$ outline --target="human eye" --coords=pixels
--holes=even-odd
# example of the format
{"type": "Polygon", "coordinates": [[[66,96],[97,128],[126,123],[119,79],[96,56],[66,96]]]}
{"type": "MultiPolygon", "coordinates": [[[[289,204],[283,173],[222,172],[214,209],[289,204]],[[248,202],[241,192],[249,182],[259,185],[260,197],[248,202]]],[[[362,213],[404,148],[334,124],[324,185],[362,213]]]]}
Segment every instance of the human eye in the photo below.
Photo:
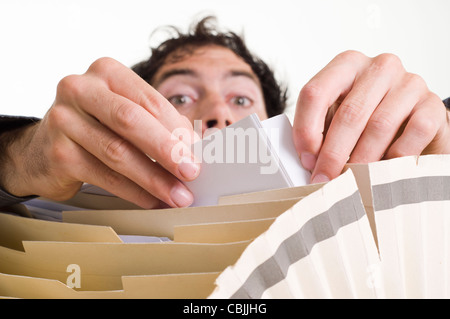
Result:
{"type": "Polygon", "coordinates": [[[237,106],[244,107],[244,108],[247,107],[251,106],[253,103],[253,101],[249,98],[245,96],[236,96],[231,98],[231,103],[237,106]]]}
{"type": "Polygon", "coordinates": [[[168,98],[168,100],[172,105],[176,107],[180,107],[188,105],[193,102],[193,99],[187,95],[177,94],[179,95],[175,95],[168,98]]]}

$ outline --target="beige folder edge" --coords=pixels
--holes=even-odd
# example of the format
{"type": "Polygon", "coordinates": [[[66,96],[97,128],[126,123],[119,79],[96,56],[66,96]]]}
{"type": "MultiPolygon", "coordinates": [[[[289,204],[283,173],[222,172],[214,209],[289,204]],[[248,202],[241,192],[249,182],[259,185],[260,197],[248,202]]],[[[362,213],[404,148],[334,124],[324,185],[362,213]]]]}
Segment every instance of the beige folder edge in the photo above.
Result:
{"type": "MultiPolygon", "coordinates": [[[[66,223],[75,227],[101,227],[104,234],[97,238],[93,237],[86,242],[52,242],[55,238],[42,239],[42,234],[29,235],[25,240],[34,240],[38,239],[51,241],[23,241],[24,252],[2,247],[4,261],[13,261],[18,264],[28,258],[33,261],[33,265],[41,265],[46,272],[51,267],[45,263],[55,259],[62,253],[65,257],[59,263],[60,267],[64,266],[72,256],[85,267],[93,262],[84,258],[101,259],[106,256],[103,262],[110,261],[117,262],[126,271],[109,274],[114,278],[113,283],[104,280],[99,287],[95,272],[90,279],[92,285],[101,289],[97,291],[76,291],[63,284],[68,272],[53,269],[53,272],[63,274],[57,279],[26,276],[16,269],[15,274],[0,274],[0,287],[15,287],[15,294],[8,294],[8,291],[0,291],[0,296],[26,298],[39,298],[39,295],[32,295],[32,287],[43,285],[51,286],[51,298],[55,297],[56,292],[68,289],[67,293],[61,293],[61,297],[75,298],[80,296],[106,298],[114,297],[121,298],[133,295],[132,291],[138,291],[137,287],[147,287],[146,282],[165,282],[159,289],[161,294],[152,295],[151,291],[146,294],[142,291],[140,296],[177,298],[169,282],[186,282],[182,287],[188,287],[187,281],[202,282],[199,278],[205,278],[203,292],[196,295],[202,299],[211,286],[220,269],[238,256],[249,242],[227,242],[227,237],[208,240],[208,235],[216,226],[223,229],[230,227],[241,227],[244,232],[252,223],[260,225],[261,229],[246,238],[257,236],[259,231],[264,231],[274,219],[288,209],[304,196],[309,195],[305,188],[277,190],[250,194],[237,195],[227,198],[223,198],[218,206],[202,207],[187,209],[146,211],[132,210],[64,212],[63,216],[66,223]],[[171,269],[149,275],[130,270],[129,266],[111,257],[116,255],[139,261],[137,250],[141,255],[145,251],[154,256],[158,255],[154,250],[162,247],[171,247],[162,249],[168,257],[170,251],[179,253],[186,257],[187,252],[196,251],[198,257],[209,249],[210,251],[228,249],[229,254],[223,257],[221,267],[201,267],[194,269],[185,268],[177,270],[171,269]],[[134,244],[112,243],[118,238],[117,234],[131,234],[167,236],[176,241],[168,244],[134,244]],[[196,238],[188,233],[195,233],[198,229],[207,235],[196,238]],[[192,243],[177,242],[177,236],[180,241],[192,239],[192,243]],[[90,243],[96,240],[109,242],[90,243]],[[124,255],[119,249],[124,249],[124,255]],[[166,289],[167,294],[162,293],[166,289]]],[[[367,177],[369,170],[367,165],[348,165],[355,175],[364,205],[371,219],[370,210],[373,210],[370,186],[370,181],[367,177]]],[[[177,294],[181,298],[192,296],[193,289],[189,289],[185,294],[177,294]]],[[[13,238],[11,245],[20,249],[19,239],[13,238]]],[[[231,236],[229,240],[243,239],[239,234],[231,236]]],[[[168,258],[162,264],[181,261],[168,258]]],[[[311,191],[320,190],[320,185],[312,185],[311,191]]],[[[66,238],[56,240],[77,240],[66,238]]]]}
{"type": "MultiPolygon", "coordinates": [[[[34,298],[124,298],[140,296],[144,298],[205,298],[214,288],[214,280],[226,266],[232,264],[240,255],[249,242],[266,230],[277,217],[309,193],[320,187],[312,187],[278,190],[268,198],[267,192],[247,194],[226,198],[223,205],[182,209],[144,211],[140,210],[103,210],[68,212],[63,213],[64,224],[31,219],[21,220],[22,232],[11,231],[15,228],[9,226],[12,219],[21,217],[5,215],[4,219],[10,223],[2,223],[9,241],[2,245],[11,247],[0,251],[3,260],[13,260],[14,270],[5,268],[0,276],[3,289],[0,294],[7,297],[34,298]],[[220,256],[224,257],[221,267],[215,268],[201,267],[194,272],[167,268],[167,262],[162,262],[169,273],[159,273],[152,269],[150,275],[137,275],[127,266],[111,280],[100,282],[95,274],[82,279],[84,286],[92,290],[78,290],[70,288],[64,283],[68,276],[66,261],[62,257],[69,251],[74,255],[74,247],[83,247],[80,252],[86,254],[86,250],[91,250],[91,254],[76,261],[86,266],[96,258],[108,264],[117,263],[114,259],[103,258],[102,253],[112,247],[119,247],[113,243],[128,248],[120,254],[123,258],[131,249],[132,245],[125,245],[120,239],[119,234],[127,234],[167,236],[173,239],[174,243],[162,244],[167,247],[178,243],[185,243],[175,255],[185,253],[195,246],[208,247],[217,253],[219,247],[230,246],[234,247],[232,255],[221,252],[220,256]],[[57,265],[60,269],[52,272],[48,270],[57,265]],[[25,250],[25,255],[10,249],[25,250]],[[32,272],[26,272],[30,265],[34,268],[32,272]],[[40,264],[45,254],[46,263],[40,264]],[[131,271],[132,275],[122,275],[131,271]]],[[[124,257],[137,263],[145,245],[139,244],[138,255],[124,257]]],[[[199,256],[209,256],[208,260],[193,259],[206,266],[211,259],[211,255],[202,253],[199,256]]],[[[165,255],[169,249],[163,249],[164,253],[157,253],[153,251],[147,255],[165,255]]],[[[163,246],[160,244],[148,244],[148,247],[163,246]]],[[[100,277],[108,277],[103,273],[100,277]]]]}
{"type": "MultiPolygon", "coordinates": [[[[155,227],[159,235],[176,237],[173,243],[143,244],[124,244],[112,226],[52,222],[2,214],[0,218],[3,225],[0,252],[0,274],[0,296],[24,298],[137,298],[205,298],[213,290],[215,277],[227,266],[235,262],[251,239],[257,236],[269,226],[276,216],[280,214],[297,201],[291,199],[257,207],[250,211],[248,203],[212,209],[218,214],[211,214],[211,209],[194,208],[190,210],[185,220],[178,218],[181,212],[171,211],[117,211],[111,215],[111,211],[97,212],[109,214],[115,222],[121,223],[120,215],[137,214],[139,218],[134,218],[131,226],[142,225],[143,220],[158,225],[160,221],[165,227],[155,227]],[[71,273],[67,271],[67,267],[74,264],[80,266],[82,286],[80,290],[69,288],[65,283],[71,273]],[[116,271],[119,264],[118,272],[107,275],[104,271],[111,265],[115,265],[116,271]],[[142,256],[152,257],[159,260],[159,267],[154,268],[155,264],[142,256]],[[91,264],[97,264],[97,269],[90,271],[91,264]],[[269,218],[248,219],[267,215],[269,218]],[[230,208],[237,208],[234,213],[230,213],[230,208]],[[198,224],[182,224],[187,222],[197,222],[198,224]],[[183,268],[173,268],[175,264],[183,268]],[[150,267],[144,269],[138,265],[150,267]],[[124,263],[120,260],[133,261],[124,263]]],[[[118,228],[127,234],[131,233],[153,235],[154,227],[142,233],[129,225],[124,229],[118,228]]],[[[78,212],[85,217],[86,212],[78,212]]],[[[73,211],[70,216],[76,215],[73,211]]]]}
{"type": "MultiPolygon", "coordinates": [[[[7,297],[34,298],[137,298],[205,298],[214,288],[214,280],[226,266],[233,263],[252,239],[257,237],[269,227],[275,218],[291,207],[303,197],[320,188],[320,186],[311,186],[239,195],[226,198],[217,206],[154,211],[130,210],[104,210],[69,212],[63,212],[64,223],[59,223],[27,219],[21,238],[20,232],[13,236],[4,236],[11,239],[6,245],[19,250],[25,248],[25,254],[4,250],[0,255],[14,261],[14,271],[6,269],[6,273],[0,275],[1,286],[5,288],[0,294],[7,297]],[[164,256],[169,250],[165,248],[156,253],[152,248],[175,245],[185,242],[175,254],[179,256],[196,248],[208,248],[223,257],[221,267],[190,269],[167,269],[168,262],[161,263],[166,267],[164,273],[152,270],[150,275],[136,274],[127,266],[111,280],[100,282],[95,274],[82,279],[85,287],[98,290],[78,290],[70,288],[63,283],[69,274],[65,271],[47,271],[51,268],[64,268],[68,262],[63,260],[69,250],[73,256],[75,247],[80,248],[79,254],[85,256],[75,261],[86,267],[96,258],[107,264],[117,263],[116,259],[103,258],[102,253],[120,246],[128,248],[118,255],[139,264],[139,257],[146,248],[151,250],[147,255],[164,256]],[[168,244],[128,245],[121,242],[118,233],[128,234],[168,236],[175,241],[168,244]],[[221,251],[219,247],[233,247],[231,255],[221,251]],[[133,246],[138,247],[139,254],[128,256],[133,246]],[[33,265],[34,269],[31,273],[26,272],[27,265],[33,265]],[[25,265],[23,270],[16,265],[25,265]],[[13,293],[4,291],[8,287],[13,293]],[[43,255],[46,262],[42,265],[43,255]]],[[[205,260],[194,258],[197,262],[206,266],[211,259],[205,260]]],[[[19,217],[6,215],[5,220],[19,217]]],[[[212,256],[202,252],[199,256],[212,256]]],[[[3,223],[4,228],[8,228],[8,223],[3,223]]]]}
{"type": "MultiPolygon", "coordinates": [[[[276,217],[288,209],[303,197],[318,189],[323,185],[312,185],[304,187],[299,187],[223,197],[218,206],[165,210],[144,211],[140,210],[103,210],[68,212],[63,213],[64,222],[56,226],[55,223],[33,220],[28,221],[35,226],[39,223],[41,227],[30,227],[31,231],[21,240],[42,240],[35,243],[31,242],[23,243],[15,236],[11,237],[14,243],[9,245],[19,249],[24,245],[33,251],[33,247],[40,247],[38,255],[50,250],[54,252],[56,246],[60,256],[64,251],[73,250],[69,245],[74,243],[61,243],[56,241],[121,243],[118,233],[127,234],[167,236],[178,242],[205,243],[226,243],[242,241],[239,245],[238,253],[226,261],[223,266],[232,264],[246,246],[249,240],[257,237],[269,227],[276,217]],[[55,234],[65,234],[60,238],[55,234]],[[51,244],[57,245],[50,249],[51,244]],[[61,227],[66,229],[61,232],[61,227]]],[[[63,284],[68,272],[63,272],[59,280],[44,277],[52,277],[34,272],[35,277],[18,274],[1,274],[0,279],[3,287],[14,286],[16,291],[13,297],[34,298],[41,296],[53,297],[57,295],[69,298],[90,297],[97,298],[126,298],[132,296],[139,296],[151,298],[204,297],[213,289],[213,282],[222,269],[215,271],[191,273],[186,273],[182,270],[178,273],[143,275],[116,276],[115,283],[112,287],[98,285],[98,281],[90,284],[98,291],[77,291],[63,284]],[[187,281],[192,280],[206,288],[182,290],[187,281]],[[39,285],[40,289],[23,289],[30,285],[39,285]],[[173,285],[168,285],[172,281],[179,286],[176,290],[173,285]],[[37,296],[30,292],[40,292],[37,296]],[[148,291],[150,286],[156,289],[148,291]],[[193,295],[190,291],[199,292],[193,295]]],[[[34,260],[31,264],[36,265],[38,261],[34,260]]],[[[4,291],[0,291],[0,295],[6,295],[4,291]]],[[[95,244],[87,244],[92,248],[95,244]]]]}

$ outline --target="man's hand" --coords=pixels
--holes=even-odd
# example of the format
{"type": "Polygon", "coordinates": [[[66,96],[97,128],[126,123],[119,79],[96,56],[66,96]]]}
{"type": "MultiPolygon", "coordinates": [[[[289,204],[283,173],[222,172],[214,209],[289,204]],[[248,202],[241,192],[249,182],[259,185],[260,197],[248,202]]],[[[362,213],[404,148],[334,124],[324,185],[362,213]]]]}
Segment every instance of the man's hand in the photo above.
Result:
{"type": "Polygon", "coordinates": [[[403,156],[433,153],[450,153],[449,126],[447,112],[440,98],[428,89],[423,79],[417,75],[406,72],[399,59],[393,54],[383,54],[371,59],[356,51],[348,51],[339,55],[305,85],[299,95],[294,122],[294,142],[304,167],[312,171],[311,182],[325,182],[338,176],[347,162],[363,163],[403,156]]]}
{"type": "Polygon", "coordinates": [[[199,165],[194,163],[192,155],[187,147],[185,151],[186,158],[179,162],[172,158],[172,147],[181,141],[172,139],[172,131],[177,128],[183,128],[194,134],[191,123],[177,112],[173,106],[153,88],[127,67],[110,58],[102,58],[93,63],[85,74],[68,76],[60,81],[54,103],[40,123],[28,128],[10,146],[8,152],[10,160],[4,169],[11,172],[3,182],[4,188],[15,196],[38,195],[57,200],[63,200],[72,197],[84,182],[96,185],[114,194],[145,208],[158,207],[162,201],[173,207],[189,206],[193,200],[192,195],[180,181],[193,180],[199,174],[199,165]]]}

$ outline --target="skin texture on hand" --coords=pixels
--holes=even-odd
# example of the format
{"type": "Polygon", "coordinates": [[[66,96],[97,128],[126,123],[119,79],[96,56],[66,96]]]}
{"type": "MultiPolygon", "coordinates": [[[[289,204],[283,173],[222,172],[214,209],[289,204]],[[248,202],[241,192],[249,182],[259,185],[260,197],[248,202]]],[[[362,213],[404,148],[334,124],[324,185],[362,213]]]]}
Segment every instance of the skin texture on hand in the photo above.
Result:
{"type": "Polygon", "coordinates": [[[297,151],[305,168],[312,171],[311,182],[325,182],[338,176],[346,163],[363,163],[402,156],[450,152],[448,114],[440,98],[428,89],[423,79],[417,75],[407,72],[398,58],[391,54],[384,54],[371,58],[355,51],[346,51],[335,58],[305,85],[299,94],[294,122],[293,136],[297,151]]]}
{"type": "Polygon", "coordinates": [[[114,194],[145,208],[158,207],[162,201],[173,207],[188,206],[192,201],[192,195],[179,180],[192,180],[199,174],[199,166],[194,161],[187,146],[185,152],[187,158],[181,164],[172,160],[171,152],[172,146],[180,142],[172,139],[172,130],[181,127],[194,134],[191,123],[177,112],[174,107],[155,90],[128,68],[113,59],[103,58],[93,63],[85,74],[67,76],[59,82],[54,103],[40,123],[27,129],[9,149],[10,171],[15,172],[13,178],[5,181],[6,190],[15,196],[38,195],[58,200],[68,199],[78,191],[81,185],[81,181],[97,185],[114,194]]]}
{"type": "Polygon", "coordinates": [[[194,161],[189,145],[198,138],[193,130],[192,124],[197,118],[203,121],[202,132],[210,127],[221,128],[252,113],[256,113],[262,118],[267,118],[262,90],[258,79],[248,64],[229,49],[217,46],[204,46],[181,58],[166,62],[156,75],[157,83],[151,86],[130,69],[110,58],[103,58],[94,62],[84,75],[69,75],[59,82],[54,103],[40,123],[22,134],[16,134],[17,139],[8,149],[10,160],[4,169],[11,172],[4,182],[4,189],[17,196],[38,195],[57,200],[63,200],[72,197],[84,182],[96,185],[144,208],[189,206],[193,200],[192,195],[182,182],[194,179],[199,174],[200,166],[194,161]],[[175,134],[181,129],[185,133],[181,135],[175,134]]]}

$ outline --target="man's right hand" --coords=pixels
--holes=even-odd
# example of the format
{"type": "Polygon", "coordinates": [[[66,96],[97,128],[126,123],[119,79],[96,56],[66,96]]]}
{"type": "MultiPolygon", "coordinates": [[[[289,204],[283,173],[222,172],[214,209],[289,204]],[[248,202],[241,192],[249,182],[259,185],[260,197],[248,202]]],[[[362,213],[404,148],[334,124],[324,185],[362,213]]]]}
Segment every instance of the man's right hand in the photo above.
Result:
{"type": "Polygon", "coordinates": [[[195,179],[199,172],[199,164],[195,164],[188,146],[184,151],[188,158],[180,162],[172,159],[172,148],[181,141],[172,139],[172,132],[177,128],[187,129],[192,135],[191,141],[194,141],[194,132],[188,119],[180,115],[174,107],[153,88],[127,67],[110,58],[101,58],[93,63],[85,74],[66,76],[58,85],[55,101],[43,119],[36,125],[29,127],[18,136],[8,149],[9,161],[3,166],[5,179],[2,183],[4,188],[13,195],[20,196],[37,195],[56,200],[64,200],[74,196],[84,182],[98,186],[143,208],[158,208],[162,201],[172,207],[185,207],[192,203],[192,195],[182,182],[195,179]]]}

